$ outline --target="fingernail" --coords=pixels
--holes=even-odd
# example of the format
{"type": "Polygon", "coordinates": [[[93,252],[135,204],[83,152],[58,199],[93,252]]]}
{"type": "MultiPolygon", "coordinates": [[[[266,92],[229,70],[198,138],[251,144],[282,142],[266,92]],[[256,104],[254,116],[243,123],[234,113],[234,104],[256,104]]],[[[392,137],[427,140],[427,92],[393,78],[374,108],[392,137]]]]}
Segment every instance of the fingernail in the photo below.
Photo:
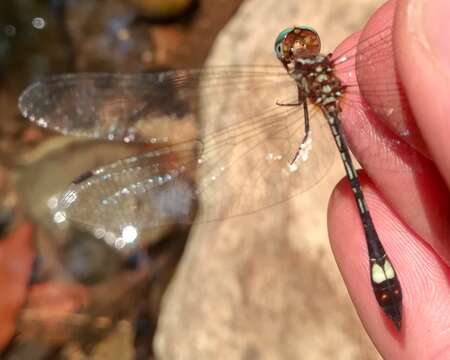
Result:
{"type": "Polygon", "coordinates": [[[446,72],[450,72],[450,0],[410,0],[407,7],[408,17],[408,27],[415,35],[415,37],[426,51],[433,57],[439,65],[444,67],[446,72]]]}

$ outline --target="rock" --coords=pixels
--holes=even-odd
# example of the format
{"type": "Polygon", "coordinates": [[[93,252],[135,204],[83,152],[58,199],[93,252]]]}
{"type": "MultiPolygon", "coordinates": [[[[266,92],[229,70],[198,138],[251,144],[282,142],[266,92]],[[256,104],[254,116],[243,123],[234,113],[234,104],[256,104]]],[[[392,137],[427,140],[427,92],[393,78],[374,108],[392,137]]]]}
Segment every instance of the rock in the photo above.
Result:
{"type": "MultiPolygon", "coordinates": [[[[194,228],[185,253],[174,280],[165,296],[154,345],[157,358],[162,360],[259,359],[374,359],[379,358],[356,317],[328,244],[326,218],[327,203],[333,186],[344,173],[340,162],[336,161],[325,179],[308,192],[276,206],[249,215],[218,222],[200,224],[194,228]]],[[[381,1],[342,0],[337,3],[331,0],[311,1],[286,1],[252,0],[245,3],[219,36],[209,59],[209,64],[277,64],[273,52],[273,41],[279,31],[293,24],[309,24],[321,34],[323,52],[330,51],[351,32],[358,30],[370,13],[381,1]]],[[[227,121],[226,104],[234,101],[231,94],[221,102],[220,114],[202,114],[204,119],[208,119],[206,132],[227,121]]],[[[243,185],[233,180],[243,178],[243,174],[233,173],[226,179],[237,186],[243,185]]],[[[216,194],[209,194],[207,190],[202,201],[214,201],[216,194]]],[[[255,165],[248,162],[249,169],[255,165]]]]}

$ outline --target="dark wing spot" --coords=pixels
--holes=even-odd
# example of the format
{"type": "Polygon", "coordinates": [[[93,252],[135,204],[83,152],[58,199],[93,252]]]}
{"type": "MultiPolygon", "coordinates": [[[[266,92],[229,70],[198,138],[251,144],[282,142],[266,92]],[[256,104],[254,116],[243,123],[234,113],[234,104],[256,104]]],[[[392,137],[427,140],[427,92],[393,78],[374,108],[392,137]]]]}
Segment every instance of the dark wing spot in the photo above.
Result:
{"type": "Polygon", "coordinates": [[[76,178],[71,182],[76,185],[77,185],[87,180],[88,179],[93,176],[93,172],[92,171],[88,171],[84,173],[83,173],[76,178]]]}

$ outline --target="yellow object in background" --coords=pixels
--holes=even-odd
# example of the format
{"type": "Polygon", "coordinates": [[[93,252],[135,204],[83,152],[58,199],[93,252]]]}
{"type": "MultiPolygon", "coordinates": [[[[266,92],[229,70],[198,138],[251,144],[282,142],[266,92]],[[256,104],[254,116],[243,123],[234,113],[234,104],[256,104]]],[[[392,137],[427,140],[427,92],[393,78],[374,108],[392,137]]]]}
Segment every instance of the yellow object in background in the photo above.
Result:
{"type": "Polygon", "coordinates": [[[178,15],[188,8],[191,4],[193,0],[125,0],[136,7],[139,13],[144,16],[157,17],[169,17],[178,15]]]}

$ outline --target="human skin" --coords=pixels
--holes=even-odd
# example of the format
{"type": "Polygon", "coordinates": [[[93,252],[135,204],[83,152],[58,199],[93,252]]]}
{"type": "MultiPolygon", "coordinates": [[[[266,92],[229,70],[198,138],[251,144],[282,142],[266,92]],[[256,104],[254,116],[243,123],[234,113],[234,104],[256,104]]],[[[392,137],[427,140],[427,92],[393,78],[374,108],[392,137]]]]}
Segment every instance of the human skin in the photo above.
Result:
{"type": "MultiPolygon", "coordinates": [[[[384,359],[450,359],[450,103],[450,2],[446,0],[390,0],[376,12],[361,34],[355,34],[338,46],[335,53],[343,53],[382,29],[391,26],[393,46],[386,49],[382,56],[394,60],[380,63],[374,55],[369,67],[357,63],[362,94],[353,94],[352,102],[362,97],[370,103],[371,108],[359,113],[344,99],[342,103],[343,114],[342,119],[344,131],[353,153],[365,169],[359,172],[368,207],[381,240],[401,282],[403,295],[403,311],[402,330],[398,333],[379,308],[374,297],[369,278],[369,266],[363,231],[350,185],[345,179],[337,185],[330,200],[328,214],[329,233],[333,251],[353,302],[366,330],[384,359]],[[390,91],[373,90],[367,78],[386,83],[390,91]],[[361,117],[364,121],[364,130],[357,122],[361,123],[361,117]]],[[[351,82],[344,73],[338,72],[346,84],[351,82]]]]}

